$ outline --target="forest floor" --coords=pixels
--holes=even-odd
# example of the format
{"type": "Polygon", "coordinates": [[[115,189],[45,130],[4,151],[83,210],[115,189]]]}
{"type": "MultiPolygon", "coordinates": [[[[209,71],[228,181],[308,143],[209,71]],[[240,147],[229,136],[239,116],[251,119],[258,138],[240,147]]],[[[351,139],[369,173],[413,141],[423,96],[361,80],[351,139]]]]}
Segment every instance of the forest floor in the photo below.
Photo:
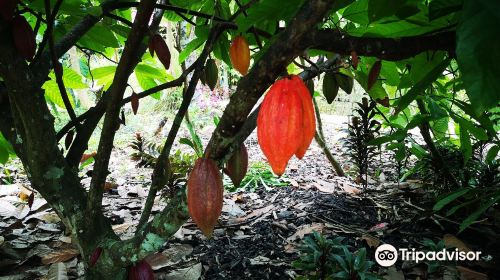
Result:
{"type": "MultiPolygon", "coordinates": [[[[160,253],[147,257],[158,279],[294,279],[302,273],[290,264],[299,257],[304,236],[316,231],[327,237],[342,236],[353,251],[363,247],[367,249],[367,258],[374,262],[375,249],[385,242],[399,248],[412,248],[429,250],[426,238],[438,243],[442,239],[448,246],[467,251],[482,251],[483,258],[480,262],[440,263],[399,262],[388,269],[374,264],[371,270],[386,279],[489,279],[500,279],[499,241],[485,238],[485,229],[474,226],[458,235],[458,222],[429,212],[433,204],[423,183],[417,179],[401,183],[394,182],[396,170],[389,154],[373,159],[372,165],[378,168],[381,175],[371,178],[369,186],[365,191],[351,179],[336,176],[320,148],[314,142],[304,159],[291,161],[283,178],[272,178],[269,185],[257,179],[249,184],[248,189],[226,193],[222,215],[212,238],[206,239],[191,221],[186,222],[160,253]]],[[[53,263],[64,262],[70,279],[82,278],[85,259],[82,260],[57,216],[40,196],[36,195],[31,210],[23,200],[30,189],[25,176],[21,170],[13,168],[11,185],[0,185],[0,279],[43,279],[53,263]]],[[[126,145],[121,145],[113,152],[108,179],[113,182],[112,188],[105,195],[103,206],[114,225],[114,230],[124,238],[132,235],[141,212],[150,180],[151,169],[138,167],[136,162],[129,160],[133,150],[126,145]]],[[[347,118],[324,116],[324,130],[330,147],[348,173],[351,169],[340,140],[344,134],[341,129],[347,118]]],[[[264,161],[254,133],[246,142],[252,167],[264,161]]],[[[207,127],[199,132],[205,144],[213,127],[207,127]]],[[[152,212],[158,212],[164,204],[159,196],[152,212]]],[[[89,181],[84,169],[82,173],[84,185],[88,185],[89,181]]],[[[182,131],[180,137],[188,136],[187,131],[182,131]]]]}

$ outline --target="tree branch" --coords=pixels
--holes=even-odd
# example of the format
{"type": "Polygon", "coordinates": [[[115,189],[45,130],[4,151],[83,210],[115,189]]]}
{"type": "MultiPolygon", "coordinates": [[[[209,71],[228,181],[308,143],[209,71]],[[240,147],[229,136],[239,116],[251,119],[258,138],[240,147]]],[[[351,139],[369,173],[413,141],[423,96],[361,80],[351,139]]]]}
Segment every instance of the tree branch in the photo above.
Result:
{"type": "Polygon", "coordinates": [[[351,51],[355,51],[360,56],[365,56],[376,57],[386,60],[400,60],[412,57],[424,51],[446,51],[450,53],[454,53],[456,44],[455,32],[449,31],[428,35],[421,35],[408,37],[392,38],[382,38],[356,37],[331,29],[319,30],[310,33],[308,37],[302,42],[309,47],[334,52],[343,55],[349,55],[351,51]]]}
{"type": "Polygon", "coordinates": [[[76,120],[76,115],[74,111],[68,96],[64,83],[62,75],[63,75],[62,67],[59,63],[54,48],[54,42],[52,32],[53,26],[53,22],[58,9],[63,1],[59,0],[55,6],[54,11],[51,12],[50,7],[50,0],[44,0],[45,8],[48,20],[47,28],[45,33],[45,37],[49,44],[49,50],[51,57],[53,67],[60,67],[60,71],[54,71],[54,73],[61,97],[71,120],[75,122],[77,129],[79,128],[79,124],[76,120]]]}
{"type": "Polygon", "coordinates": [[[193,75],[183,96],[183,100],[175,117],[165,143],[156,163],[153,173],[152,182],[140,220],[136,231],[136,235],[141,234],[144,230],[143,226],[149,218],[156,194],[159,189],[165,186],[170,175],[169,156],[177,134],[194,95],[197,84],[203,70],[204,64],[208,56],[211,51],[216,40],[225,29],[233,25],[216,24],[212,29],[202,52],[195,63],[193,75]]]}
{"type": "Polygon", "coordinates": [[[128,79],[139,59],[138,50],[141,45],[143,38],[147,34],[149,21],[154,9],[155,0],[142,0],[139,5],[136,17],[124,48],[122,56],[118,64],[112,86],[109,93],[110,97],[106,107],[106,113],[95,162],[93,175],[91,181],[88,204],[89,216],[89,224],[93,225],[92,217],[96,216],[96,213],[101,211],[103,188],[107,174],[108,167],[113,144],[114,137],[119,125],[118,119],[120,113],[121,103],[127,84],[128,79]]]}

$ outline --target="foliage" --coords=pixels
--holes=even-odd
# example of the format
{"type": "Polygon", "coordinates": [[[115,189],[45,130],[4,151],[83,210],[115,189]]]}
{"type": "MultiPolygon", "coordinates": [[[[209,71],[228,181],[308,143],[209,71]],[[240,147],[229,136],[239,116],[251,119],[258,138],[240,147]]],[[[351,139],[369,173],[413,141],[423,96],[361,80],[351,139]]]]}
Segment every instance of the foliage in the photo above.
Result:
{"type": "Polygon", "coordinates": [[[375,107],[376,103],[373,101],[369,102],[365,97],[362,101],[357,103],[358,108],[355,109],[357,116],[352,117],[352,121],[348,124],[347,135],[346,139],[344,139],[345,146],[348,148],[348,152],[352,163],[356,166],[358,174],[357,179],[358,181],[363,182],[365,189],[367,185],[367,179],[369,168],[369,164],[377,153],[378,155],[377,147],[368,144],[372,140],[373,140],[378,133],[381,127],[379,122],[374,119],[376,115],[375,107]]]}
{"type": "Polygon", "coordinates": [[[224,183],[225,189],[231,192],[237,191],[244,190],[255,192],[259,186],[263,186],[267,191],[273,187],[277,187],[289,185],[286,180],[286,176],[279,177],[273,174],[271,170],[268,165],[262,162],[254,162],[249,166],[247,174],[240,184],[241,188],[236,188],[232,183],[229,177],[224,176],[224,183]]]}
{"type": "Polygon", "coordinates": [[[361,248],[354,253],[349,250],[349,246],[342,243],[343,237],[338,237],[331,239],[327,238],[314,230],[312,234],[305,237],[303,244],[300,248],[301,254],[298,260],[294,261],[292,265],[296,268],[302,270],[305,274],[296,279],[353,279],[379,279],[376,275],[370,272],[373,262],[368,260],[366,256],[366,248],[361,248]]]}

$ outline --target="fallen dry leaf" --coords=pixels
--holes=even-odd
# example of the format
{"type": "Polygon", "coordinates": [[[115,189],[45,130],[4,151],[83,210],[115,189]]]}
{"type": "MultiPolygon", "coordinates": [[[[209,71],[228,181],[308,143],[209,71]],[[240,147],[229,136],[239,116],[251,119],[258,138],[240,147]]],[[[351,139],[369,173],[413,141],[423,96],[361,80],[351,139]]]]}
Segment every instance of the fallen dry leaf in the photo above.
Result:
{"type": "Polygon", "coordinates": [[[451,247],[456,248],[460,251],[466,252],[470,252],[471,251],[466,244],[455,236],[451,234],[445,234],[443,237],[444,242],[446,246],[447,247],[451,247]]]}
{"type": "Polygon", "coordinates": [[[483,273],[478,272],[462,266],[456,266],[457,270],[460,272],[462,280],[487,280],[489,279],[487,275],[483,273]]]}
{"type": "Polygon", "coordinates": [[[68,261],[78,255],[79,255],[79,251],[77,249],[71,248],[66,248],[68,249],[64,249],[56,251],[51,252],[46,255],[42,256],[42,263],[45,265],[55,263],[68,261]]]}
{"type": "Polygon", "coordinates": [[[360,239],[366,241],[367,245],[372,248],[375,248],[379,246],[381,242],[377,239],[369,235],[363,234],[360,239]]]}
{"type": "Polygon", "coordinates": [[[303,239],[305,235],[312,233],[313,231],[322,232],[325,226],[325,224],[321,223],[313,223],[311,224],[306,224],[299,227],[298,227],[296,232],[291,236],[287,238],[287,241],[290,242],[294,241],[297,239],[303,239]]]}

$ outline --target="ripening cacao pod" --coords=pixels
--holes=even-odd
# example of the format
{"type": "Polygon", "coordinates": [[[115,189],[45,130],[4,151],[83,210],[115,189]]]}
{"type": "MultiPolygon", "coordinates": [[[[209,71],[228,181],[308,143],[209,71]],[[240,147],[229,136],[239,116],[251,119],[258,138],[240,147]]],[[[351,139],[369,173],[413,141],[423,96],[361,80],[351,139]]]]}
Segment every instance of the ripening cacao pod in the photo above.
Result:
{"type": "Polygon", "coordinates": [[[191,217],[196,224],[202,231],[205,236],[211,236],[214,228],[221,213],[223,204],[223,184],[222,177],[216,164],[213,160],[206,158],[199,158],[195,163],[194,167],[189,176],[187,185],[188,188],[187,201],[189,213],[191,217]]]}
{"type": "Polygon", "coordinates": [[[85,154],[85,152],[82,156],[82,159],[81,157],[80,163],[84,163],[85,162],[91,158],[95,157],[97,154],[97,152],[91,152],[93,153],[85,154]]]}
{"type": "Polygon", "coordinates": [[[356,52],[357,51],[351,51],[351,62],[354,69],[356,70],[359,63],[359,58],[356,52]]]}
{"type": "Polygon", "coordinates": [[[0,14],[5,22],[10,22],[12,19],[14,15],[18,0],[0,0],[0,14]]]}
{"type": "Polygon", "coordinates": [[[237,36],[232,42],[230,48],[230,59],[233,66],[242,76],[246,75],[248,71],[250,62],[250,51],[248,43],[246,39],[242,36],[237,36]]]}
{"type": "Polygon", "coordinates": [[[379,60],[377,60],[373,65],[369,72],[367,86],[367,90],[370,90],[372,87],[376,82],[379,76],[381,69],[381,61],[379,60]]]}
{"type": "Polygon", "coordinates": [[[337,96],[339,88],[339,85],[333,73],[327,73],[324,75],[323,82],[323,94],[325,97],[328,104],[331,104],[337,96]]]}
{"type": "Polygon", "coordinates": [[[354,82],[353,78],[347,75],[339,73],[337,73],[336,75],[335,73],[335,78],[340,88],[348,94],[351,94],[353,88],[354,82]]]}
{"type": "Polygon", "coordinates": [[[154,278],[154,273],[152,268],[149,263],[144,260],[143,260],[130,267],[128,277],[129,280],[153,280],[154,278]]]}
{"type": "Polygon", "coordinates": [[[131,96],[131,105],[134,115],[136,115],[139,107],[139,98],[138,96],[134,91],[131,96]]]}
{"type": "Polygon", "coordinates": [[[23,58],[31,62],[35,54],[36,48],[36,43],[34,31],[24,17],[20,15],[16,15],[12,21],[12,31],[14,38],[14,43],[18,51],[23,58]]]}
{"type": "MultiPolygon", "coordinates": [[[[171,56],[170,52],[166,43],[163,39],[160,34],[156,34],[151,37],[150,48],[152,46],[154,51],[157,55],[159,59],[162,63],[166,69],[169,69],[170,64],[171,56]]],[[[150,49],[150,53],[153,53],[150,49]]]]}
{"type": "Polygon", "coordinates": [[[224,171],[230,178],[236,188],[239,188],[242,180],[243,180],[247,172],[248,168],[248,153],[246,148],[244,144],[242,143],[239,148],[239,149],[235,151],[228,161],[224,170],[224,171]]]}
{"type": "Polygon", "coordinates": [[[65,140],[65,148],[68,149],[69,149],[70,146],[73,141],[74,135],[74,130],[70,130],[66,135],[65,140]]]}
{"type": "Polygon", "coordinates": [[[218,69],[217,67],[214,59],[208,59],[206,63],[204,71],[205,75],[205,80],[211,90],[214,90],[217,84],[218,80],[218,69]]]}
{"type": "Polygon", "coordinates": [[[315,126],[314,110],[308,89],[303,82],[298,76],[294,75],[276,81],[271,87],[265,97],[262,103],[257,120],[257,132],[259,144],[264,154],[268,160],[275,174],[279,176],[283,174],[290,158],[295,154],[301,157],[314,137],[314,132],[311,134],[315,126]],[[307,98],[309,102],[305,102],[307,98]]]}
{"type": "Polygon", "coordinates": [[[314,106],[312,100],[312,96],[310,92],[302,81],[297,75],[290,77],[295,84],[296,90],[302,99],[303,115],[302,141],[298,149],[295,154],[298,159],[302,159],[310,145],[312,141],[316,132],[316,122],[315,117],[314,106]]]}
{"type": "Polygon", "coordinates": [[[90,257],[89,260],[89,267],[90,267],[94,266],[97,262],[103,250],[103,248],[101,247],[97,247],[93,252],[90,257]]]}

